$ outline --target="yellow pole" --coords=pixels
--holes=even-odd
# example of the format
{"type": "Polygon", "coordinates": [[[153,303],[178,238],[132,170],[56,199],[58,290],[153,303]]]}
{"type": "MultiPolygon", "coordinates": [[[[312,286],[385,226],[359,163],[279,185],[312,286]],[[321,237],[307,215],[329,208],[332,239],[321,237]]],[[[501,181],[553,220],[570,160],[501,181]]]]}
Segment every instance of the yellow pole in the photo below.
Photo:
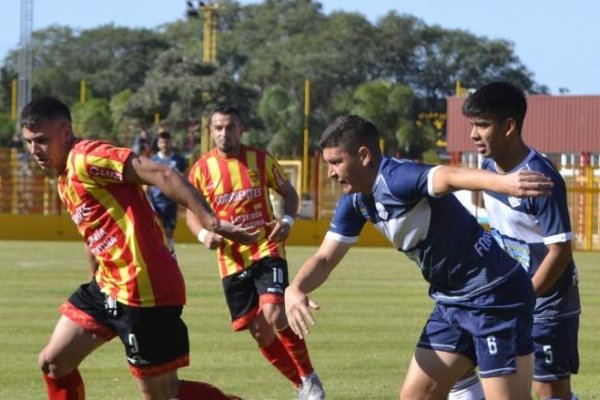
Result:
{"type": "Polygon", "coordinates": [[[17,79],[13,79],[12,81],[11,96],[11,117],[13,121],[16,121],[18,116],[17,104],[18,94],[18,83],[17,79]]]}
{"type": "Polygon", "coordinates": [[[308,176],[309,154],[309,126],[310,104],[310,81],[307,79],[304,86],[305,97],[304,106],[304,119],[303,152],[303,178],[302,193],[304,194],[308,193],[308,176]]]}
{"type": "Polygon", "coordinates": [[[11,210],[12,214],[18,214],[19,210],[19,200],[18,185],[23,183],[18,181],[25,178],[22,176],[17,178],[17,152],[14,148],[10,150],[10,167],[11,197],[11,210]]]}
{"type": "Polygon", "coordinates": [[[593,168],[589,165],[585,165],[585,209],[584,216],[585,214],[584,231],[584,250],[588,251],[592,250],[593,222],[593,195],[594,181],[593,168]]]}
{"type": "MultiPolygon", "coordinates": [[[[203,61],[206,63],[216,63],[217,43],[217,34],[216,11],[217,5],[205,4],[207,5],[202,6],[203,14],[203,61]]],[[[201,128],[200,133],[201,137],[200,142],[200,150],[202,154],[209,151],[211,147],[211,141],[208,117],[204,114],[201,118],[201,128]]],[[[204,91],[202,95],[204,104],[206,104],[210,98],[210,94],[208,91],[204,91]]]]}
{"type": "Polygon", "coordinates": [[[216,18],[216,5],[205,5],[202,7],[203,13],[203,59],[205,63],[214,63],[216,60],[217,29],[216,18]]]}
{"type": "Polygon", "coordinates": [[[155,112],[154,115],[154,124],[158,126],[159,125],[161,120],[160,115],[160,113],[159,112],[155,112]]]}
{"type": "Polygon", "coordinates": [[[85,79],[81,79],[80,82],[80,103],[84,103],[86,102],[87,94],[87,86],[86,81],[85,79]]]}

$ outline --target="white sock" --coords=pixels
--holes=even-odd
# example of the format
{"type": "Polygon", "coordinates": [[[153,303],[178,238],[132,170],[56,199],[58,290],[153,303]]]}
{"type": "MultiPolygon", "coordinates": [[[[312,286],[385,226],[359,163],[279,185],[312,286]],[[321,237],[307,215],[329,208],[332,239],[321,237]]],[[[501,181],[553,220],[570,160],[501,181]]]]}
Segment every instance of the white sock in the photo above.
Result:
{"type": "Polygon", "coordinates": [[[460,381],[459,381],[453,386],[446,400],[484,400],[485,398],[482,386],[476,374],[475,374],[465,379],[460,381]]]}
{"type": "Polygon", "coordinates": [[[302,383],[308,381],[312,379],[316,376],[316,373],[314,371],[309,375],[305,376],[301,376],[302,383]]]}

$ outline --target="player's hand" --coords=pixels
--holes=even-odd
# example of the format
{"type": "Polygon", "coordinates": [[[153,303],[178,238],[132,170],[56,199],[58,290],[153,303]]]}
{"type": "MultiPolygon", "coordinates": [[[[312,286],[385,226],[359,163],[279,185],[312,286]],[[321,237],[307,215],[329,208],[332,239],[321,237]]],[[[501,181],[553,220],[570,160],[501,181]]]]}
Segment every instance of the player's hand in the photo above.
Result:
{"type": "Polygon", "coordinates": [[[245,228],[241,226],[233,224],[229,222],[221,220],[219,226],[215,228],[214,232],[224,237],[237,243],[242,244],[248,245],[256,243],[260,236],[260,232],[255,228],[245,228]]]}
{"type": "Polygon", "coordinates": [[[315,325],[316,321],[311,310],[317,310],[320,308],[318,304],[310,299],[301,291],[297,288],[292,286],[288,286],[285,291],[285,304],[286,314],[289,325],[293,332],[301,338],[303,338],[309,333],[311,328],[315,325]]]}
{"type": "Polygon", "coordinates": [[[267,227],[274,227],[267,239],[271,241],[282,242],[286,240],[291,230],[291,226],[287,223],[281,220],[274,220],[267,223],[267,227]]]}
{"type": "Polygon", "coordinates": [[[551,194],[552,192],[553,183],[550,178],[538,172],[527,170],[520,170],[516,172],[502,176],[508,186],[507,194],[517,197],[532,197],[547,196],[551,194]]]}
{"type": "Polygon", "coordinates": [[[211,250],[215,250],[216,249],[222,244],[223,240],[223,236],[217,233],[213,232],[208,232],[205,237],[204,241],[204,245],[207,249],[211,250]]]}

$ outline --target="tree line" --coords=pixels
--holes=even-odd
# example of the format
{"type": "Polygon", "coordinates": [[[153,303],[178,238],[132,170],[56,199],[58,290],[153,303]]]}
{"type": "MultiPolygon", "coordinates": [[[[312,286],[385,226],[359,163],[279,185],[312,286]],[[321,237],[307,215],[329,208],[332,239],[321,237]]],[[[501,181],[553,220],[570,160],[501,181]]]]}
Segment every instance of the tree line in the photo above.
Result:
{"type": "MultiPolygon", "coordinates": [[[[217,12],[218,35],[216,63],[207,64],[202,61],[202,13],[196,18],[182,18],[154,29],[137,29],[108,25],[79,31],[66,26],[54,26],[33,32],[33,97],[53,94],[72,106],[75,131],[82,135],[119,141],[141,129],[151,129],[157,114],[165,126],[182,139],[215,104],[234,103],[247,117],[247,142],[266,148],[279,157],[296,157],[302,154],[302,132],[304,121],[304,83],[307,78],[311,84],[310,117],[311,145],[315,145],[322,130],[337,115],[350,112],[369,118],[381,129],[387,151],[418,159],[434,146],[438,130],[430,123],[419,121],[418,115],[445,112],[445,97],[454,94],[457,80],[467,87],[477,87],[492,80],[508,80],[530,93],[548,93],[548,88],[535,82],[532,72],[519,60],[510,41],[477,36],[467,31],[426,24],[417,17],[392,11],[373,23],[361,14],[341,11],[325,14],[319,2],[308,0],[267,0],[261,3],[242,6],[233,0],[222,1],[217,12]],[[80,104],[80,81],[86,80],[89,96],[80,104]]],[[[11,83],[18,75],[18,50],[13,50],[4,60],[0,68],[0,143],[5,145],[16,128],[10,119],[11,83]]]]}

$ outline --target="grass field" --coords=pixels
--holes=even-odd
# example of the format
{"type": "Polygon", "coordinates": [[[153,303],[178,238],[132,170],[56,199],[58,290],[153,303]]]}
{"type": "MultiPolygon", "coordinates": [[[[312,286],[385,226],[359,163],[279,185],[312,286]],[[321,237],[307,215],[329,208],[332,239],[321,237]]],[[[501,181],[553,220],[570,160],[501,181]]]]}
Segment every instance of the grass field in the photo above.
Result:
{"type": "MultiPolygon", "coordinates": [[[[398,390],[422,326],[432,306],[431,300],[426,296],[427,287],[416,267],[404,256],[390,249],[372,248],[357,248],[352,250],[325,285],[313,296],[321,305],[316,326],[308,339],[313,362],[323,381],[330,400],[371,399],[396,399],[398,390]]],[[[81,244],[72,242],[22,242],[0,241],[1,262],[0,267],[0,399],[45,399],[45,390],[36,364],[37,354],[47,340],[58,317],[57,307],[87,276],[81,244]]],[[[247,400],[294,399],[293,387],[265,362],[248,333],[231,333],[228,315],[223,297],[213,254],[196,245],[178,245],[177,252],[187,282],[188,302],[184,315],[190,331],[192,366],[179,371],[182,378],[212,382],[229,392],[241,395],[247,400]]],[[[573,378],[574,386],[581,399],[600,399],[600,253],[577,253],[583,309],[580,331],[581,372],[573,378]]],[[[120,342],[113,340],[88,358],[81,366],[88,399],[138,399],[137,389],[130,375],[120,342]]],[[[308,247],[290,247],[288,251],[292,276],[302,261],[315,250],[308,247]]]]}

